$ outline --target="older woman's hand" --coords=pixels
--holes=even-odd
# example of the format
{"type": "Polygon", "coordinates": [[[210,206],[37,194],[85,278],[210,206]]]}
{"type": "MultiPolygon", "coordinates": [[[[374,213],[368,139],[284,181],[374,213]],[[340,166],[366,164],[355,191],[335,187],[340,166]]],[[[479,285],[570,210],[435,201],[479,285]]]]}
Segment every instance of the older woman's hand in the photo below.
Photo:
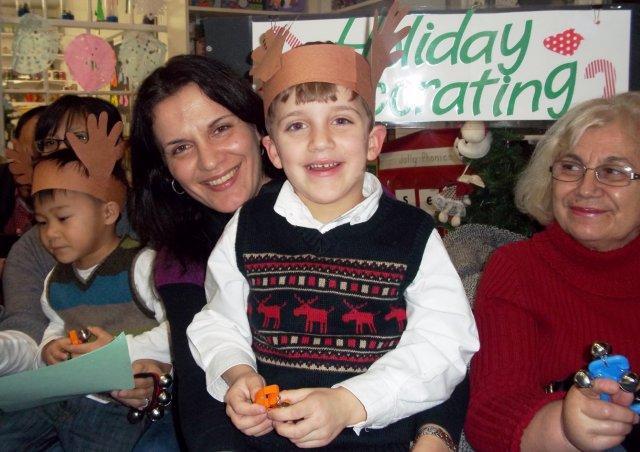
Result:
{"type": "MultiPolygon", "coordinates": [[[[153,378],[135,378],[135,387],[130,390],[122,390],[112,391],[111,396],[122,403],[129,406],[140,409],[148,405],[148,401],[152,398],[154,389],[153,378]]],[[[138,373],[155,373],[159,375],[165,374],[170,372],[172,367],[170,364],[160,362],[148,359],[135,360],[132,364],[132,370],[134,375],[138,373]]]]}
{"type": "Polygon", "coordinates": [[[563,431],[566,437],[576,448],[586,451],[605,450],[619,445],[639,420],[639,416],[628,408],[633,399],[633,394],[622,391],[617,382],[609,379],[596,379],[592,388],[588,389],[571,388],[564,399],[561,418],[563,431]],[[612,402],[603,401],[598,398],[602,392],[611,395],[612,402]]]}

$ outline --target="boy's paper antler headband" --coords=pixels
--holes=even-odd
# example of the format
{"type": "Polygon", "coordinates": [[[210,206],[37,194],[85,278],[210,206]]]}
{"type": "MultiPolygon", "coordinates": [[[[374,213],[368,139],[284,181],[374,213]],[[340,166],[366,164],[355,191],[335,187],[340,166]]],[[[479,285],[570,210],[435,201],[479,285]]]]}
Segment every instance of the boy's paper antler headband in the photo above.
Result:
{"type": "Polygon", "coordinates": [[[12,142],[13,148],[6,148],[6,156],[9,160],[9,169],[15,180],[18,184],[28,185],[31,184],[33,171],[32,158],[32,151],[28,147],[24,146],[15,139],[12,142]]]}
{"type": "Polygon", "coordinates": [[[47,159],[36,163],[33,173],[32,194],[45,189],[63,189],[76,191],[88,194],[106,202],[114,201],[123,209],[126,198],[126,186],[111,175],[118,160],[122,158],[124,150],[124,142],[117,143],[123,128],[122,122],[116,123],[107,135],[108,116],[106,112],[102,112],[98,119],[93,115],[89,115],[87,119],[87,129],[89,140],[84,142],[77,138],[73,133],[67,132],[66,138],[80,161],[73,161],[62,165],[54,159],[47,159]]]}
{"type": "Polygon", "coordinates": [[[262,83],[262,93],[265,115],[274,98],[283,91],[298,84],[310,82],[326,82],[342,85],[358,93],[364,100],[371,111],[375,111],[375,93],[378,82],[385,68],[394,63],[403,55],[401,50],[390,53],[391,49],[409,33],[408,25],[395,33],[396,28],[408,11],[408,7],[400,6],[400,2],[396,0],[391,6],[382,25],[376,12],[374,23],[371,47],[369,53],[369,61],[349,47],[332,44],[318,44],[296,47],[283,54],[282,50],[289,32],[288,28],[282,27],[275,31],[271,28],[263,35],[262,44],[252,52],[253,67],[250,72],[254,80],[262,83]]]}

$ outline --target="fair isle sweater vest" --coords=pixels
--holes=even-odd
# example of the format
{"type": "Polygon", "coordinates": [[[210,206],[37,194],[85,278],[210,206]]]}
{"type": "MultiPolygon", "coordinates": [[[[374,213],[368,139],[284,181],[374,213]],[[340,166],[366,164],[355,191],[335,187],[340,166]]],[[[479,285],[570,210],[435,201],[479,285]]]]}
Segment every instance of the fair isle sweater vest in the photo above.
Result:
{"type": "Polygon", "coordinates": [[[56,264],[46,287],[49,304],[64,321],[66,330],[83,328],[89,325],[101,327],[113,335],[123,332],[135,335],[151,329],[158,325],[154,315],[139,298],[133,284],[132,270],[135,259],[140,250],[140,244],[128,237],[124,237],[118,247],[97,267],[87,281],[83,281],[76,273],[71,264],[56,264]]]}
{"type": "MultiPolygon", "coordinates": [[[[368,221],[357,225],[344,224],[324,234],[312,229],[293,226],[273,210],[277,194],[256,197],[243,206],[239,218],[236,248],[238,266],[250,285],[247,307],[259,372],[269,384],[279,384],[281,388],[328,387],[367,370],[370,365],[397,345],[406,325],[406,308],[403,293],[417,273],[427,241],[433,229],[433,219],[420,210],[382,195],[376,214],[368,221]]],[[[357,445],[408,444],[413,434],[413,424],[407,421],[404,426],[364,432],[358,438],[351,429],[347,429],[332,443],[337,446],[357,445]]]]}

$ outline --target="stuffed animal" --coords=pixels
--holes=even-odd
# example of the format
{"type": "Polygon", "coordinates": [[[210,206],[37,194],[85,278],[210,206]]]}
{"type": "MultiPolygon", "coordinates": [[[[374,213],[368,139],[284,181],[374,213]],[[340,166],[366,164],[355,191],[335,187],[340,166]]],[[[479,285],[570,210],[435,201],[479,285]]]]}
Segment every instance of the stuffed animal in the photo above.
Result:
{"type": "Polygon", "coordinates": [[[454,142],[454,147],[461,156],[471,159],[476,159],[484,157],[489,151],[492,140],[491,132],[486,130],[485,124],[480,121],[468,121],[460,128],[461,138],[457,138],[454,142]]]}

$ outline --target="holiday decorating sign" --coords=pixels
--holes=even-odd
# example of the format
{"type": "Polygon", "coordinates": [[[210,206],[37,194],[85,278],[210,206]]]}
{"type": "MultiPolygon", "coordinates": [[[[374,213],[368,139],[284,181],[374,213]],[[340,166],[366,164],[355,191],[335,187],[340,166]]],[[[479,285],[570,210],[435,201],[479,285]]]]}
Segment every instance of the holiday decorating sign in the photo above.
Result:
{"type": "MultiPolygon", "coordinates": [[[[552,120],[561,116],[574,104],[596,97],[609,97],[629,89],[631,10],[558,10],[493,13],[439,14],[412,14],[405,17],[398,28],[407,25],[411,27],[408,35],[399,45],[404,52],[402,59],[385,71],[378,85],[376,95],[376,120],[399,124],[439,121],[484,120],[552,120]]],[[[305,20],[300,19],[292,22],[253,22],[253,48],[258,45],[260,36],[270,27],[291,27],[285,50],[305,42],[330,41],[363,51],[373,23],[373,18],[352,18],[305,20]]]]}

